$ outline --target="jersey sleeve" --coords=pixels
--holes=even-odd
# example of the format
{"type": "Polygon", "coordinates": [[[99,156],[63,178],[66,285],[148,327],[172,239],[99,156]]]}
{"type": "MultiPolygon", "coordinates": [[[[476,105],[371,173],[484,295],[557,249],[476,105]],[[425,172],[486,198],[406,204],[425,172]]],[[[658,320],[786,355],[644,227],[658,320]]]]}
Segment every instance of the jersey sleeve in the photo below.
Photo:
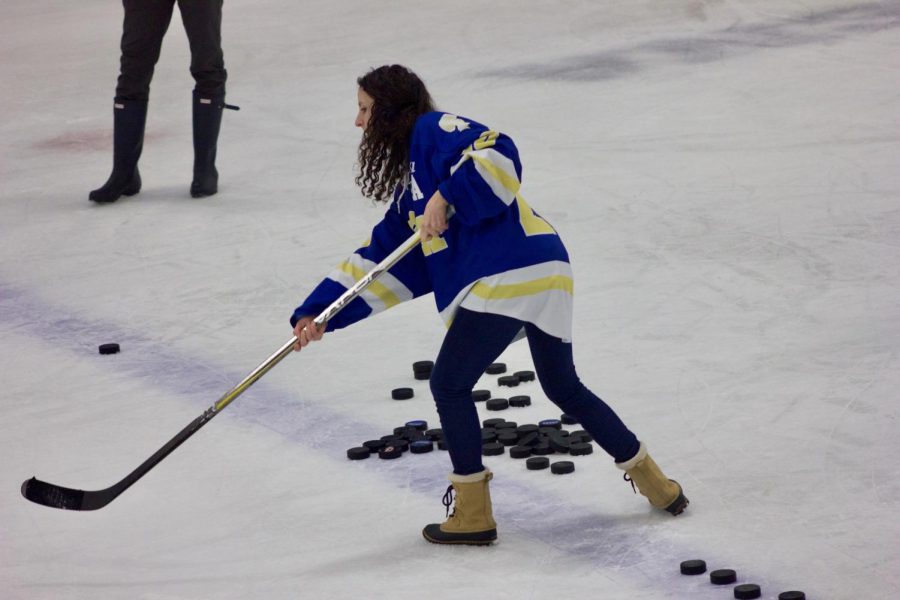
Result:
{"type": "Polygon", "coordinates": [[[460,221],[467,225],[474,225],[483,220],[496,216],[509,208],[515,201],[520,187],[522,169],[517,149],[511,138],[502,133],[485,129],[477,138],[453,155],[446,178],[437,187],[446,200],[453,206],[460,221]]]}
{"type": "MultiPolygon", "coordinates": [[[[317,316],[408,238],[413,233],[399,211],[399,203],[395,200],[381,221],[373,228],[370,239],[333,270],[309,295],[295,310],[290,320],[292,328],[303,316],[317,316]]],[[[432,289],[425,265],[423,253],[418,249],[414,249],[372,283],[357,297],[348,304],[329,321],[326,332],[342,328],[392,307],[404,301],[430,293],[432,289]]]]}

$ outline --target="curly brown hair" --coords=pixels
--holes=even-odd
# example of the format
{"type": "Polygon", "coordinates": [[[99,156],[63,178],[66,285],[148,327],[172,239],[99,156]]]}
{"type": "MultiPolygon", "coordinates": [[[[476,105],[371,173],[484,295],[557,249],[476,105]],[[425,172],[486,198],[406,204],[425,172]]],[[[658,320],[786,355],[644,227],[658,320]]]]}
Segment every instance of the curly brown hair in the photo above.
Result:
{"type": "Polygon", "coordinates": [[[372,69],[357,79],[358,86],[374,100],[369,120],[358,149],[359,175],[354,179],[365,197],[384,202],[388,200],[397,186],[405,183],[408,176],[408,146],[416,120],[421,115],[435,110],[433,100],[421,79],[409,69],[401,65],[386,65],[372,69]]]}

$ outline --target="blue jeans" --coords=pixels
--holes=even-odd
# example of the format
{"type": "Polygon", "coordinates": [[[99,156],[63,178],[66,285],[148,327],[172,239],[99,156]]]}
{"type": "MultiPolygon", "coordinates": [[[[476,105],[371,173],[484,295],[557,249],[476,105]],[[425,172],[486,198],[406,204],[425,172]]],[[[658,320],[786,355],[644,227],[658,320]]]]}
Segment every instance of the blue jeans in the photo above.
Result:
{"type": "Polygon", "coordinates": [[[466,475],[484,470],[481,457],[481,423],[471,394],[474,387],[487,368],[506,348],[520,330],[525,328],[536,373],[546,396],[564,412],[577,418],[579,423],[616,462],[623,462],[633,457],[639,451],[639,441],[609,406],[587,388],[579,379],[573,362],[572,345],[545,333],[532,324],[502,315],[475,312],[459,308],[443,342],[431,375],[430,384],[455,474],[466,475]]]}

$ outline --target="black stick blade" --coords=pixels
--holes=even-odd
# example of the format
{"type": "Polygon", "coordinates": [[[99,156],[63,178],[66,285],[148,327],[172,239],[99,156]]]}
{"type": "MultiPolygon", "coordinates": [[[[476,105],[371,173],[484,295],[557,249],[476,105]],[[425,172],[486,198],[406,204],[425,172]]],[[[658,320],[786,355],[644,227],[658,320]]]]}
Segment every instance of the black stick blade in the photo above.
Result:
{"type": "Polygon", "coordinates": [[[85,508],[84,503],[84,491],[59,486],[41,481],[33,477],[23,483],[21,488],[22,494],[25,498],[35,503],[54,508],[70,510],[90,510],[97,507],[85,508]]]}

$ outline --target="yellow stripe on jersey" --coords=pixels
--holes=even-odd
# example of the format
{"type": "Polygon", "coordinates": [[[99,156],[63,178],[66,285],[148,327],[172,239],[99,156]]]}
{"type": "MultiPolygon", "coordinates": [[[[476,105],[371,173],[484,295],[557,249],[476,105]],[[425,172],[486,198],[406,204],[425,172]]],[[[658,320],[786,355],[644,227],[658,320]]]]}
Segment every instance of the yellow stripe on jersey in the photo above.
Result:
{"type": "Polygon", "coordinates": [[[571,277],[560,275],[553,275],[520,283],[491,286],[480,281],[472,287],[471,293],[488,300],[507,299],[537,294],[543,292],[553,290],[562,290],[573,295],[574,284],[571,277]]]}
{"type": "MultiPolygon", "coordinates": [[[[402,302],[395,293],[382,283],[375,281],[369,285],[366,291],[371,293],[384,303],[386,309],[394,306],[402,302]]],[[[357,282],[367,275],[366,271],[352,264],[348,260],[338,265],[338,270],[343,272],[349,275],[357,282]]]]}

